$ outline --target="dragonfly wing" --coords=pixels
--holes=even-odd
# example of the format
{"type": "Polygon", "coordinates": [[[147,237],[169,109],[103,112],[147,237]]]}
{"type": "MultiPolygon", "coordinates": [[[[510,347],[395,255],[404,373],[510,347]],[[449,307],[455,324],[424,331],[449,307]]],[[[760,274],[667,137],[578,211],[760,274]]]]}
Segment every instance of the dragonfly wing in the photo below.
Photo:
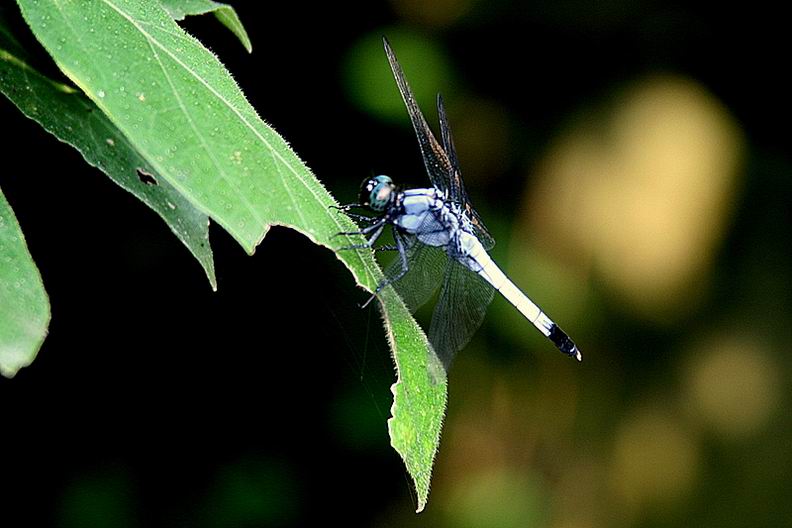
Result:
{"type": "Polygon", "coordinates": [[[462,199],[466,197],[459,164],[444,105],[442,95],[438,93],[437,98],[437,108],[440,125],[441,137],[444,150],[448,157],[451,165],[451,170],[448,176],[449,180],[448,184],[449,194],[451,200],[462,204],[462,199]]]}
{"type": "Polygon", "coordinates": [[[474,233],[481,243],[485,250],[489,251],[495,246],[495,240],[486,228],[477,212],[471,206],[467,201],[466,206],[468,217],[471,221],[474,233]]]}
{"type": "Polygon", "coordinates": [[[449,159],[452,169],[449,175],[448,189],[451,200],[459,204],[466,213],[471,222],[475,234],[486,250],[490,250],[495,244],[494,239],[486,228],[478,213],[473,207],[465,190],[450,128],[442,97],[438,93],[437,106],[443,147],[449,159]]]}
{"type": "Polygon", "coordinates": [[[434,311],[429,332],[429,340],[447,371],[458,351],[465,346],[482,323],[488,306],[492,300],[495,289],[481,277],[453,259],[449,259],[439,299],[434,311]]]}
{"type": "Polygon", "coordinates": [[[383,42],[388,60],[400,92],[405,104],[418,140],[423,159],[429,176],[433,185],[442,191],[449,191],[450,174],[454,170],[451,161],[433,134],[417,104],[413,93],[408,84],[403,71],[387,39],[383,37],[383,42]]]}
{"type": "Polygon", "coordinates": [[[424,163],[433,186],[449,194],[451,199],[463,207],[473,226],[474,234],[478,237],[485,249],[490,250],[495,243],[478,214],[472,206],[464,188],[457,158],[442,98],[438,95],[438,112],[440,121],[443,145],[441,146],[433,134],[417,104],[413,93],[408,84],[403,71],[387,39],[383,38],[386,53],[401,95],[405,103],[418,140],[424,163]]]}
{"type": "Polygon", "coordinates": [[[401,235],[405,243],[405,251],[408,264],[408,272],[398,279],[402,271],[403,264],[399,254],[385,269],[385,276],[392,281],[393,286],[412,313],[428,301],[441,285],[448,258],[443,248],[433,247],[422,243],[413,235],[401,235]]]}

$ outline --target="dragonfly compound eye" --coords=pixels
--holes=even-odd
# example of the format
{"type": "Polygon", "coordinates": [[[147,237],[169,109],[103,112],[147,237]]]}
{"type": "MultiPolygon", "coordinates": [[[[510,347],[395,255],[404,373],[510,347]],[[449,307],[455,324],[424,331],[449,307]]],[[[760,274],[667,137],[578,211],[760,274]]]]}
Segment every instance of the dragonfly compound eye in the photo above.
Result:
{"type": "Polygon", "coordinates": [[[390,177],[383,175],[378,175],[363,182],[360,195],[360,203],[365,206],[375,211],[384,211],[390,200],[394,187],[393,183],[390,177]]]}

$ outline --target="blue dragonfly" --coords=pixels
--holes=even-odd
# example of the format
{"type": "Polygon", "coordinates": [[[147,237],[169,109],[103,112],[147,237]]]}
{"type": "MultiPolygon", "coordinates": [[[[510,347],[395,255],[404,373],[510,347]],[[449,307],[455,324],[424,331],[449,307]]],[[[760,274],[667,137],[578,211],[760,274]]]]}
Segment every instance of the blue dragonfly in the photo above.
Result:
{"type": "Polygon", "coordinates": [[[469,341],[482,322],[495,291],[499,292],[563,353],[581,360],[580,352],[572,340],[502,272],[488,253],[495,243],[469,199],[464,187],[442,97],[438,93],[437,104],[442,144],[437,141],[419,108],[398,61],[387,39],[383,38],[386,55],[415,131],[424,162],[432,187],[403,189],[395,185],[390,177],[381,174],[363,181],[358,202],[339,207],[344,213],[366,225],[358,231],[338,233],[345,236],[361,235],[366,237],[366,242],[341,248],[352,249],[396,250],[399,255],[385,271],[385,275],[364,307],[387,285],[392,285],[412,311],[426,303],[440,287],[440,293],[433,312],[428,339],[447,371],[455,356],[469,341]],[[374,246],[386,227],[392,228],[394,244],[374,246]],[[369,215],[350,212],[356,208],[364,209],[369,215]]]}

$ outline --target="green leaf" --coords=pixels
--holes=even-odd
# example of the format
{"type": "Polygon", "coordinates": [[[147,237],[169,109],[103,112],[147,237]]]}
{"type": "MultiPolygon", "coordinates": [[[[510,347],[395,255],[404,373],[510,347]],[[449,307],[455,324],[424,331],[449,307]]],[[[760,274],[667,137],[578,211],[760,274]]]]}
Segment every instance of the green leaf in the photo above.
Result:
{"type": "Polygon", "coordinates": [[[45,338],[50,318],[50,309],[47,295],[37,268],[27,248],[24,237],[11,208],[0,190],[0,374],[7,377],[13,377],[19,369],[28,365],[32,362],[45,338]]]}
{"type": "MultiPolygon", "coordinates": [[[[143,159],[134,147],[101,111],[90,100],[77,90],[42,76],[19,58],[3,49],[4,40],[0,37],[0,90],[28,117],[36,121],[46,130],[62,141],[75,147],[90,164],[102,170],[116,183],[137,197],[162,217],[177,237],[182,241],[203,267],[212,287],[217,289],[212,253],[208,238],[208,217],[197,210],[185,199],[143,159]]],[[[0,28],[4,27],[0,18],[0,28]]]]}
{"type": "MultiPolygon", "coordinates": [[[[99,0],[92,2],[60,0],[18,0],[26,20],[64,73],[94,101],[160,175],[199,208],[230,232],[250,254],[273,224],[293,228],[321,246],[336,249],[351,242],[335,234],[356,228],[348,218],[328,208],[336,202],[284,141],[261,120],[217,58],[179,28],[155,0],[99,0]]],[[[427,500],[432,462],[437,449],[446,396],[446,379],[425,337],[397,295],[389,289],[379,297],[398,372],[392,418],[388,423],[393,447],[400,453],[416,483],[419,511],[427,500]]],[[[370,251],[337,251],[336,256],[351,270],[358,284],[371,291],[382,276],[370,251]]]]}
{"type": "Polygon", "coordinates": [[[231,31],[237,37],[248,52],[252,54],[252,45],[247,33],[236,12],[231,6],[211,0],[160,0],[161,5],[164,7],[171,17],[178,21],[183,20],[186,16],[206,14],[212,12],[219,22],[231,31]]]}
{"type": "Polygon", "coordinates": [[[379,295],[389,342],[393,351],[397,367],[398,381],[390,388],[395,396],[388,425],[392,446],[402,457],[409,472],[415,483],[418,501],[418,512],[423,510],[428,499],[432,466],[438,448],[447,399],[447,381],[445,370],[429,345],[424,334],[415,322],[407,308],[392,288],[388,287],[379,295]]]}

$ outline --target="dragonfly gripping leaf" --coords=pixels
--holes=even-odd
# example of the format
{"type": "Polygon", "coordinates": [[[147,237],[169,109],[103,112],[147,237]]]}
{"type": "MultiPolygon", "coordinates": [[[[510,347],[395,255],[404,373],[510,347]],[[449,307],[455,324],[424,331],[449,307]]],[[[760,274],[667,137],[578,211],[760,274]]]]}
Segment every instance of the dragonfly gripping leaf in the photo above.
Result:
{"type": "Polygon", "coordinates": [[[431,185],[424,188],[399,189],[386,175],[379,175],[363,181],[359,204],[354,204],[374,214],[360,231],[342,234],[367,236],[367,243],[351,247],[373,247],[386,226],[392,229],[395,245],[385,247],[400,254],[385,271],[385,277],[375,290],[375,295],[391,284],[413,311],[429,299],[439,289],[438,301],[435,306],[428,335],[435,352],[447,370],[458,351],[465,347],[484,319],[486,309],[497,290],[563,353],[581,359],[580,352],[572,340],[529,298],[505,275],[487,253],[495,243],[471,203],[464,187],[442,98],[437,97],[442,143],[437,140],[420,110],[393,50],[385,38],[384,44],[387,57],[413,126],[431,185]]]}

